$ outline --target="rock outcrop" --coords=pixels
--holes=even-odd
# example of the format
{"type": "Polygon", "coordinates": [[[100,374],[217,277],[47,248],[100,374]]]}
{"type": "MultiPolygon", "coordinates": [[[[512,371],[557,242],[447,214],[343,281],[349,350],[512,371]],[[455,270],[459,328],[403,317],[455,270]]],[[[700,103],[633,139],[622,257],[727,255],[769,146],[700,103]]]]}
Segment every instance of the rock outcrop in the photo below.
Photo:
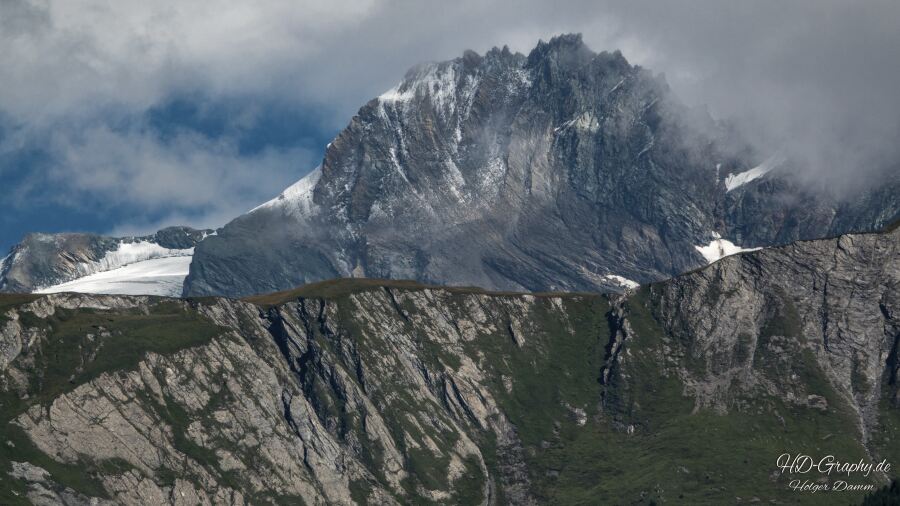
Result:
{"type": "MultiPolygon", "coordinates": [[[[48,504],[504,504],[639,503],[712,504],[781,501],[815,504],[852,502],[861,492],[827,495],[798,494],[786,488],[793,477],[774,465],[780,453],[832,454],[845,461],[900,460],[897,379],[900,332],[900,230],[804,242],[728,257],[708,267],[621,295],[500,293],[373,280],[339,280],[246,300],[99,296],[65,294],[0,296],[0,472],[0,502],[48,504]]],[[[879,487],[889,476],[875,472],[861,481],[879,487]]]]}
{"type": "Polygon", "coordinates": [[[564,35],[540,44],[526,56],[495,47],[482,56],[470,51],[455,60],[414,66],[399,85],[364,105],[328,147],[320,167],[272,201],[235,220],[198,246],[185,287],[185,295],[247,296],[337,277],[412,279],[425,283],[478,286],[504,290],[623,290],[635,283],[658,281],[706,264],[696,247],[709,244],[716,234],[743,247],[767,246],[855,231],[875,231],[900,215],[900,179],[879,183],[853,200],[812,191],[792,177],[793,162],[773,153],[755,153],[729,128],[678,102],[661,76],[629,63],[620,52],[592,52],[577,35],[564,35]]]}

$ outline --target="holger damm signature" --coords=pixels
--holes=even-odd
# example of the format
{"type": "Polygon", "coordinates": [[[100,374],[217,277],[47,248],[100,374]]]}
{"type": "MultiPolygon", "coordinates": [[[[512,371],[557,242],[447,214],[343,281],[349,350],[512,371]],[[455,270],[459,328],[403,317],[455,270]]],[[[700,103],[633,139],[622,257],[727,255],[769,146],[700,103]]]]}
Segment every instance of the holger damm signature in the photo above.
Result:
{"type": "Polygon", "coordinates": [[[869,491],[875,490],[877,485],[873,483],[862,483],[851,481],[855,477],[870,478],[872,474],[883,475],[889,474],[892,465],[885,460],[878,462],[867,462],[862,459],[855,461],[841,461],[831,454],[818,458],[809,455],[784,453],[777,458],[776,465],[784,475],[805,475],[809,478],[794,478],[788,483],[788,488],[797,491],[814,493],[818,492],[869,491]],[[832,481],[822,478],[840,476],[840,479],[832,481]]]}

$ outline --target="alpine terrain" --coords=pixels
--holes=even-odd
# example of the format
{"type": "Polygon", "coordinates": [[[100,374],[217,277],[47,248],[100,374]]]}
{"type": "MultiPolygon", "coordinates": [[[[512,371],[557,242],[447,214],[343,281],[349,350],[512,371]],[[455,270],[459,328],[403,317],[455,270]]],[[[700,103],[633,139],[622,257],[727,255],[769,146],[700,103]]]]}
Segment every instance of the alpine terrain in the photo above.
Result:
{"type": "Polygon", "coordinates": [[[469,51],[456,60],[414,66],[400,84],[363,106],[345,129],[330,143],[320,166],[275,199],[234,220],[197,246],[183,294],[245,296],[338,277],[373,277],[510,290],[562,290],[617,291],[691,270],[731,252],[848,232],[877,230],[900,215],[900,170],[893,180],[848,199],[813,189],[795,178],[794,162],[773,147],[771,152],[755,152],[727,124],[715,121],[703,110],[683,107],[671,93],[663,77],[629,63],[619,52],[592,52],[578,35],[563,35],[538,44],[527,56],[496,48],[482,55],[469,51]]]}
{"type": "MultiPolygon", "coordinates": [[[[784,452],[900,463],[900,361],[900,229],[893,230],[808,241],[730,256],[698,270],[619,295],[487,292],[477,289],[432,287],[408,282],[344,279],[242,300],[63,294],[0,295],[0,502],[7,504],[697,504],[765,503],[846,504],[860,501],[866,489],[808,494],[787,488],[799,476],[775,465],[784,452]]],[[[896,471],[829,476],[824,481],[880,488],[896,471]]]]}
{"type": "Polygon", "coordinates": [[[149,236],[117,238],[81,233],[47,234],[36,233],[30,234],[0,261],[0,291],[48,293],[69,291],[74,292],[161,295],[180,296],[196,244],[214,232],[210,230],[196,230],[186,227],[169,227],[149,236]]]}

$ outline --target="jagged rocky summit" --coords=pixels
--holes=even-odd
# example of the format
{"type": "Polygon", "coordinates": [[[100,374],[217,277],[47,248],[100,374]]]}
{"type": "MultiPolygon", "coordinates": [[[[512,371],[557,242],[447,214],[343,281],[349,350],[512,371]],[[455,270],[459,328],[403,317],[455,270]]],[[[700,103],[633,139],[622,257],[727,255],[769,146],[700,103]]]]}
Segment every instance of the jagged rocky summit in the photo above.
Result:
{"type": "MultiPolygon", "coordinates": [[[[428,287],[409,282],[339,280],[245,300],[214,298],[190,299],[70,294],[0,295],[0,501],[5,504],[601,504],[624,503],[722,504],[739,503],[846,504],[859,500],[864,491],[807,495],[787,489],[794,476],[775,466],[780,454],[834,455],[844,461],[900,461],[900,395],[897,388],[900,319],[900,228],[891,231],[808,241],[731,256],[702,269],[622,295],[493,293],[475,289],[428,287]]],[[[876,473],[853,481],[878,487],[891,476],[876,473]]]]}
{"type": "Polygon", "coordinates": [[[780,244],[846,232],[876,230],[900,215],[900,180],[891,181],[848,201],[812,191],[791,176],[791,161],[776,153],[755,153],[731,129],[700,110],[685,108],[671,93],[663,78],[630,63],[618,52],[592,52],[578,35],[564,35],[539,44],[528,56],[496,48],[482,55],[469,51],[455,60],[414,66],[399,85],[366,104],[328,147],[321,166],[275,199],[232,222],[198,246],[184,289],[184,295],[247,295],[285,289],[304,283],[339,277],[374,277],[511,290],[563,290],[620,291],[637,283],[663,279],[707,263],[710,257],[698,248],[714,253],[780,244]]]}
{"type": "Polygon", "coordinates": [[[77,233],[49,234],[37,233],[29,234],[0,261],[0,292],[57,292],[66,291],[98,293],[143,294],[177,296],[181,294],[184,280],[196,245],[214,232],[210,230],[197,230],[187,227],[168,227],[148,236],[126,237],[111,237],[93,234],[77,233]]]}

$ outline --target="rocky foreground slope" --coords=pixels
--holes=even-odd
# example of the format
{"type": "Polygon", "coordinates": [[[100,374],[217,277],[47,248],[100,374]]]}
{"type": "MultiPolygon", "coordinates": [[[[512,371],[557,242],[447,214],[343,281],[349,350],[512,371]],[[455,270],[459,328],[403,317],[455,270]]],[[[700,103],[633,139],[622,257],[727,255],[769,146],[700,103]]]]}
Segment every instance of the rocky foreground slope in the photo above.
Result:
{"type": "MultiPolygon", "coordinates": [[[[780,473],[775,462],[780,453],[833,454],[842,461],[886,459],[900,466],[900,395],[897,384],[900,331],[900,230],[881,234],[848,235],[728,257],[704,269],[624,295],[494,293],[365,280],[334,281],[244,301],[210,298],[186,300],[143,297],[80,295],[7,295],[0,297],[0,502],[7,504],[410,504],[603,504],[852,503],[864,492],[801,493],[787,489],[791,480],[821,477],[780,473]]],[[[892,473],[823,477],[879,487],[892,473]]]]}
{"type": "Polygon", "coordinates": [[[900,216],[900,170],[892,181],[871,181],[856,198],[844,198],[811,189],[794,178],[798,163],[772,151],[755,153],[729,126],[715,121],[704,111],[682,106],[661,76],[628,62],[619,51],[594,53],[578,35],[563,35],[538,44],[527,56],[496,47],[482,56],[471,51],[454,60],[415,66],[396,87],[365,104],[328,147],[320,167],[272,201],[235,220],[197,247],[183,294],[243,296],[269,292],[336,277],[411,279],[433,284],[472,285],[505,290],[621,291],[635,282],[644,283],[671,277],[707,263],[697,250],[719,236],[743,247],[767,246],[845,233],[876,230],[900,216]]]}

